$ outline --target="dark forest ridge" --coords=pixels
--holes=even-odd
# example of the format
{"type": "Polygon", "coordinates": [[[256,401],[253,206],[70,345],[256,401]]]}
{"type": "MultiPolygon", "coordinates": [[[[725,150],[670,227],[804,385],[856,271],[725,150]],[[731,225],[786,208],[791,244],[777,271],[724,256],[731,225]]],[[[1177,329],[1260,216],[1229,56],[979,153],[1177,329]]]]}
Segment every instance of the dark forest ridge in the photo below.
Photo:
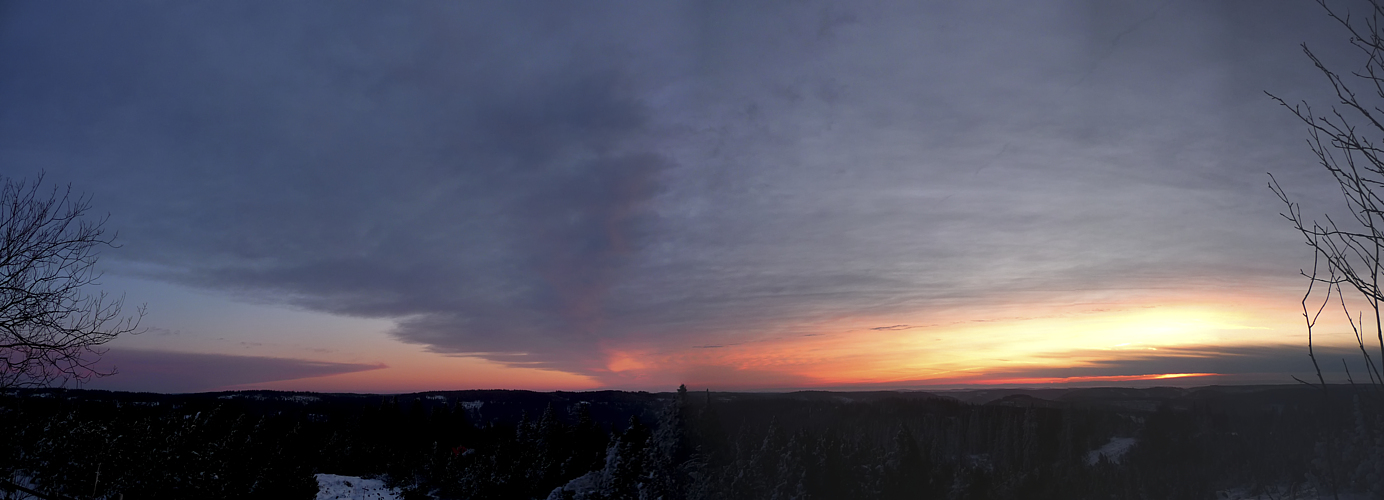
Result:
{"type": "MultiPolygon", "coordinates": [[[[1244,492],[1309,493],[1324,487],[1318,443],[1325,439],[1368,440],[1353,426],[1359,410],[1375,411],[1370,398],[1355,398],[1352,386],[1279,385],[1140,388],[998,389],[947,391],[798,391],[781,393],[473,390],[383,394],[251,391],[169,394],[70,389],[23,389],[0,393],[0,434],[16,438],[0,445],[0,469],[54,495],[89,495],[94,487],[107,497],[180,498],[208,491],[223,492],[218,498],[314,496],[318,477],[373,478],[410,495],[468,499],[714,498],[1112,498],[1252,498],[1244,492]]],[[[1340,477],[1342,488],[1358,489],[1354,478],[1340,477]]]]}
{"type": "MultiPolygon", "coordinates": [[[[996,388],[931,391],[844,391],[810,390],[774,392],[692,391],[688,397],[723,402],[768,399],[840,402],[870,402],[888,399],[949,399],[964,403],[1055,408],[1070,407],[1153,411],[1166,402],[1175,408],[1185,408],[1197,402],[1225,400],[1266,404],[1298,404],[1320,402],[1322,387],[1299,384],[1274,385],[1217,385],[1187,388],[1169,387],[996,388]]],[[[388,399],[407,401],[418,399],[429,405],[443,402],[478,401],[495,407],[534,408],[540,410],[549,403],[562,405],[583,402],[607,404],[645,404],[673,399],[676,392],[622,391],[618,390],[541,392],[528,390],[484,389],[387,394],[254,390],[174,394],[57,388],[13,389],[10,394],[22,397],[60,397],[65,399],[142,403],[208,400],[239,400],[251,402],[288,402],[302,404],[325,402],[359,402],[388,399]]],[[[1365,388],[1338,384],[1327,386],[1327,391],[1339,397],[1350,395],[1365,388]]]]}

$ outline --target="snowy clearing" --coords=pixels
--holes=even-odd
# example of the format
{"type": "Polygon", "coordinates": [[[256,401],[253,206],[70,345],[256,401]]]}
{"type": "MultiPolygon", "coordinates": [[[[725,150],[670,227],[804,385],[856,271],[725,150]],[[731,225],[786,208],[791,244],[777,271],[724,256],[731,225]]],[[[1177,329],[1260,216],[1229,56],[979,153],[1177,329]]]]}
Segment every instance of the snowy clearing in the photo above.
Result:
{"type": "Polygon", "coordinates": [[[387,488],[382,480],[330,474],[315,474],[319,487],[319,491],[316,497],[317,500],[397,500],[401,498],[399,490],[387,488]]]}
{"type": "Polygon", "coordinates": [[[1102,455],[1111,463],[1118,464],[1122,456],[1133,446],[1138,442],[1135,438],[1112,437],[1110,441],[1099,449],[1091,451],[1087,454],[1086,461],[1088,465],[1093,465],[1099,462],[1102,455]]]}

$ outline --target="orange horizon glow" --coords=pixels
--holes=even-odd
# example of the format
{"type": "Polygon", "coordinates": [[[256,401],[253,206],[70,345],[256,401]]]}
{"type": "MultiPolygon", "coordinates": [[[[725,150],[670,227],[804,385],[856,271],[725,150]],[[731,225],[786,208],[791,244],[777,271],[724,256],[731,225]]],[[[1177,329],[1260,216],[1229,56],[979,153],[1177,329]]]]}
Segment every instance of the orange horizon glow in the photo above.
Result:
{"type": "Polygon", "coordinates": [[[1056,301],[960,309],[943,313],[878,317],[829,317],[810,324],[788,325],[756,338],[726,336],[708,339],[702,347],[653,349],[645,345],[636,350],[606,349],[609,371],[597,377],[608,386],[675,386],[680,382],[696,386],[753,389],[800,387],[896,386],[1030,384],[1068,384],[1186,379],[1227,375],[1207,370],[1189,373],[1136,372],[1060,377],[1037,375],[1058,370],[1119,370],[1110,366],[1122,360],[1169,358],[1214,358],[1220,348],[1296,344],[1301,342],[1300,313],[1283,307],[1281,298],[1243,295],[1170,293],[1152,296],[1142,296],[1056,301]]]}
{"type": "Polygon", "coordinates": [[[1100,376],[1047,377],[986,379],[955,381],[954,385],[1033,385],[1079,383],[1096,382],[1116,382],[1141,381],[1201,377],[1218,376],[1223,375],[1216,373],[1166,373],[1159,374],[1100,376]]]}
{"type": "MultiPolygon", "coordinates": [[[[677,335],[675,331],[601,343],[597,358],[561,370],[493,361],[477,356],[435,353],[423,345],[402,343],[388,334],[387,324],[372,332],[353,333],[353,341],[335,344],[333,353],[299,357],[326,362],[384,364],[384,368],[333,375],[222,387],[218,390],[253,389],[399,393],[440,390],[485,389],[564,390],[668,390],[681,384],[725,390],[807,389],[825,387],[915,387],[971,385],[1046,385],[1183,380],[1239,376],[1205,369],[1187,373],[1158,373],[1156,365],[1119,365],[1121,360],[1147,360],[1161,357],[1214,358],[1223,347],[1302,344],[1301,313],[1283,306],[1283,298],[1265,295],[1144,291],[1121,296],[1112,292],[1079,294],[937,311],[811,317],[744,332],[677,335]],[[1073,370],[1090,375],[1050,376],[1073,370]]],[[[243,354],[284,356],[283,348],[266,345],[243,354]]],[[[1332,339],[1324,333],[1317,340],[1325,347],[1332,339]]]]}

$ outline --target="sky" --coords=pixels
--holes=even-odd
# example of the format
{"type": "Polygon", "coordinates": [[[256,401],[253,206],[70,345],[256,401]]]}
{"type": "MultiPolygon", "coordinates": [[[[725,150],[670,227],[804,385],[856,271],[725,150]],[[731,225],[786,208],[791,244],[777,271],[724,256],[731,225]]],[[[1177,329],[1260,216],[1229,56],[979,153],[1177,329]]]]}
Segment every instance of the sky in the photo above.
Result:
{"type": "MultiPolygon", "coordinates": [[[[1286,383],[1309,370],[1300,301],[1311,256],[1266,185],[1271,171],[1309,215],[1338,209],[1340,196],[1307,147],[1305,126],[1264,93],[1329,107],[1334,96],[1298,46],[1305,42],[1329,64],[1358,67],[1341,31],[1314,2],[1294,0],[806,1],[755,2],[0,2],[0,174],[86,193],[121,245],[101,253],[102,289],[148,307],[143,333],[115,340],[101,362],[120,371],[83,387],[169,392],[247,389],[384,392],[485,388],[551,390],[708,388],[715,390],[968,387],[989,385],[1286,383]]],[[[1318,332],[1330,356],[1351,339],[1338,321],[1318,332]]]]}

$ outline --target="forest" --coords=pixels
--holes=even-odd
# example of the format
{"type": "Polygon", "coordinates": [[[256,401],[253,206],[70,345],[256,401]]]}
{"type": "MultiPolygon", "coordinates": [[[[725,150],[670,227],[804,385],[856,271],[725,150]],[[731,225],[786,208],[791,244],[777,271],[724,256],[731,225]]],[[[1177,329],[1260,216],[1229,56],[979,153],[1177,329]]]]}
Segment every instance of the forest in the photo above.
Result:
{"type": "Polygon", "coordinates": [[[54,389],[11,390],[0,401],[0,492],[31,492],[49,498],[315,498],[319,472],[383,480],[407,498],[470,499],[1010,499],[1129,499],[1310,498],[1338,491],[1378,496],[1381,435],[1369,400],[1348,387],[1240,387],[975,391],[947,393],[899,392],[800,392],[780,394],[701,392],[599,392],[455,391],[386,396],[259,391],[173,395],[54,389]]]}

